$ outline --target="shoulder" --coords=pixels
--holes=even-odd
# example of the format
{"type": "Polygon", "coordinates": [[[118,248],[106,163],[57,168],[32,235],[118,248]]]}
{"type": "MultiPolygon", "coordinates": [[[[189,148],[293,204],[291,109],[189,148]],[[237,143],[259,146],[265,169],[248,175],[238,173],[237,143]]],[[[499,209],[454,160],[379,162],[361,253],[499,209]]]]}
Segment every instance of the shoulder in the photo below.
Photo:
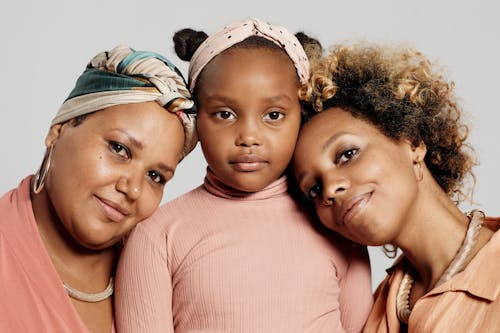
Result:
{"type": "Polygon", "coordinates": [[[154,234],[164,233],[172,224],[176,224],[184,221],[188,221],[196,218],[201,212],[200,208],[206,200],[207,194],[205,190],[200,186],[186,193],[163,204],[154,212],[152,216],[139,223],[141,228],[154,234]]]}
{"type": "Polygon", "coordinates": [[[9,229],[18,229],[16,228],[22,224],[18,221],[29,221],[34,219],[31,202],[29,186],[31,178],[31,176],[28,176],[21,181],[18,187],[6,192],[0,199],[0,231],[5,232],[9,229]]]}

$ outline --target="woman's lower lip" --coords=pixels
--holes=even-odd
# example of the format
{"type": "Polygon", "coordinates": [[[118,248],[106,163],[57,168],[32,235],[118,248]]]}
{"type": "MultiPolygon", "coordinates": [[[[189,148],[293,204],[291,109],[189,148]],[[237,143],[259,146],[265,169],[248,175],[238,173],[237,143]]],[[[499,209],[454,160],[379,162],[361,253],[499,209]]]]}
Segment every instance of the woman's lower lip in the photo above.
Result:
{"type": "Polygon", "coordinates": [[[371,197],[371,193],[368,193],[360,197],[345,215],[343,219],[343,224],[348,224],[354,216],[362,210],[363,210],[366,205],[370,199],[371,197]]]}
{"type": "Polygon", "coordinates": [[[239,162],[237,163],[231,163],[234,169],[238,171],[245,172],[249,172],[256,171],[260,170],[265,167],[265,162],[248,162],[250,163],[243,162],[239,162]]]}
{"type": "Polygon", "coordinates": [[[120,222],[124,220],[126,216],[121,213],[121,212],[110,206],[100,199],[98,197],[97,200],[105,216],[110,220],[114,222],[120,222]]]}

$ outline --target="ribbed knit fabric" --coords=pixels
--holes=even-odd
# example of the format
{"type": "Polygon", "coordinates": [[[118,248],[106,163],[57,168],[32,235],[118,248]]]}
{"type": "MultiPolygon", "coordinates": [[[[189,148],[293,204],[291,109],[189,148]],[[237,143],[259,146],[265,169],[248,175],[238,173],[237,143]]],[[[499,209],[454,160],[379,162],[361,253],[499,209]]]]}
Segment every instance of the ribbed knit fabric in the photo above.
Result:
{"type": "Polygon", "coordinates": [[[305,214],[287,192],[287,178],[281,178],[259,192],[250,194],[240,192],[228,187],[208,171],[204,185],[164,205],[149,219],[139,224],[130,235],[120,260],[116,280],[116,311],[118,332],[288,332],[357,332],[361,330],[372,305],[370,273],[366,248],[353,245],[337,236],[324,235],[316,230],[305,214]]]}

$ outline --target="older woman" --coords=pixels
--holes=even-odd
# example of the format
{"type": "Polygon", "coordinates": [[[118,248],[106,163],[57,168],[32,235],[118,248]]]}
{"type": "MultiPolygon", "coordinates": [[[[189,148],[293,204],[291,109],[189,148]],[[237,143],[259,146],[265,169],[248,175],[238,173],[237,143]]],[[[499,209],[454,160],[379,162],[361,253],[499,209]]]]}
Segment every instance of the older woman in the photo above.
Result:
{"type": "Polygon", "coordinates": [[[462,212],[456,204],[468,192],[464,186],[474,163],[473,152],[466,144],[467,128],[461,121],[461,111],[453,94],[453,84],[447,81],[423,55],[416,51],[365,44],[335,47],[313,72],[310,84],[303,89],[303,97],[317,110],[308,112],[308,120],[301,130],[294,157],[294,169],[302,191],[313,200],[319,217],[325,225],[358,243],[375,246],[392,243],[404,252],[376,291],[376,302],[364,328],[364,332],[498,332],[500,313],[500,246],[499,219],[485,218],[483,211],[462,212]]]}
{"type": "Polygon", "coordinates": [[[138,52],[123,45],[101,53],[92,59],[54,119],[45,140],[47,150],[40,168],[35,175],[26,177],[18,187],[5,194],[0,200],[0,326],[1,332],[114,332],[113,279],[121,239],[139,222],[152,214],[161,201],[164,186],[173,176],[177,164],[195,145],[193,117],[190,113],[193,103],[184,81],[177,68],[161,55],[150,52],[138,52]]]}

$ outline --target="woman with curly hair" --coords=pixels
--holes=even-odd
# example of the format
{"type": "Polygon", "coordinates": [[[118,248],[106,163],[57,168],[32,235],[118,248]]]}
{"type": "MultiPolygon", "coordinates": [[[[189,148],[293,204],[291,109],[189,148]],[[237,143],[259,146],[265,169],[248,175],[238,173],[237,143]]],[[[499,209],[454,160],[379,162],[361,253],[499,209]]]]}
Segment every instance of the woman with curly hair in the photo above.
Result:
{"type": "Polygon", "coordinates": [[[364,44],[332,47],[331,53],[318,63],[308,84],[303,86],[300,96],[310,107],[305,116],[293,159],[294,171],[301,189],[314,203],[319,217],[325,225],[357,243],[372,246],[391,244],[401,249],[403,253],[388,271],[388,275],[376,290],[374,307],[364,328],[364,332],[497,332],[500,313],[500,238],[498,218],[487,218],[479,209],[464,214],[456,204],[468,195],[467,179],[473,180],[474,151],[467,144],[468,128],[461,120],[462,112],[453,93],[453,86],[425,56],[415,50],[364,44]]]}

